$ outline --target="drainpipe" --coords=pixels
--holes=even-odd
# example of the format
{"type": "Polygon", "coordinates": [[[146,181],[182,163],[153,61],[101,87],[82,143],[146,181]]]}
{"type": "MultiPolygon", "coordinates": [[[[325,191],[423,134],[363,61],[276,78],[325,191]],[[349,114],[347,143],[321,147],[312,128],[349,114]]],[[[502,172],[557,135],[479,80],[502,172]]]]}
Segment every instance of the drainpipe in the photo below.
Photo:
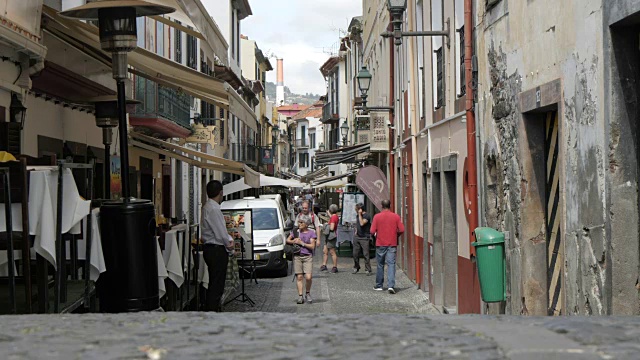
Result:
{"type": "MultiPolygon", "coordinates": [[[[395,91],[395,56],[394,52],[395,48],[393,36],[389,40],[390,48],[389,46],[390,62],[390,81],[389,102],[389,106],[394,107],[395,91]]],[[[395,206],[395,155],[389,152],[389,171],[390,177],[389,181],[391,210],[396,211],[395,206]]],[[[393,110],[389,113],[389,119],[391,127],[389,130],[389,149],[394,149],[394,144],[395,132],[393,128],[394,124],[394,118],[395,114],[393,110]]],[[[393,31],[393,25],[390,21],[387,31],[393,31]]]]}
{"type": "Polygon", "coordinates": [[[472,87],[472,60],[473,50],[472,45],[473,37],[473,29],[472,0],[464,0],[464,9],[465,23],[464,27],[465,45],[465,64],[466,98],[465,104],[466,114],[467,140],[467,160],[465,164],[467,181],[466,195],[468,208],[467,210],[469,226],[469,244],[472,256],[475,256],[475,248],[470,245],[474,238],[473,233],[474,229],[478,227],[478,198],[477,179],[476,156],[476,126],[474,108],[474,90],[472,87]]]}

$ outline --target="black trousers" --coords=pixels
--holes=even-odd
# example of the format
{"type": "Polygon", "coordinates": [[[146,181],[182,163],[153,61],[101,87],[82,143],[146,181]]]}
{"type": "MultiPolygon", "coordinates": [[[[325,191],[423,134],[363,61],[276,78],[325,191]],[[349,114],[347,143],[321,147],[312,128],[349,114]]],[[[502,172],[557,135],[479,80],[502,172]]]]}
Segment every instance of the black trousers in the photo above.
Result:
{"type": "Polygon", "coordinates": [[[222,306],[221,302],[224,291],[227,270],[228,260],[229,256],[225,247],[221,245],[204,245],[204,260],[208,267],[209,281],[206,303],[208,311],[222,312],[222,306]]]}
{"type": "Polygon", "coordinates": [[[365,265],[365,270],[371,272],[370,257],[370,247],[369,243],[371,238],[369,237],[360,237],[356,235],[353,241],[353,250],[354,268],[360,269],[359,253],[362,251],[364,257],[365,265]]]}

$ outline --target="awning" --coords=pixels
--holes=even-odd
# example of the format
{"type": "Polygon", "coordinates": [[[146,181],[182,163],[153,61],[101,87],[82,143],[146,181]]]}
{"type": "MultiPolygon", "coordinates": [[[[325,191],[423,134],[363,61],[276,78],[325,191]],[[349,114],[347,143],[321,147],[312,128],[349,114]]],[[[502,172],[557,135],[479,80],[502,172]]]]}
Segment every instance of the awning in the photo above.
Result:
{"type": "MultiPolygon", "coordinates": [[[[145,77],[162,85],[173,88],[228,110],[230,96],[224,82],[143,49],[137,48],[128,54],[128,62],[133,68],[128,69],[131,73],[145,77]]],[[[43,5],[43,13],[47,16],[49,21],[43,22],[44,28],[52,34],[110,67],[111,63],[111,54],[101,51],[98,30],[95,26],[76,20],[64,18],[58,15],[56,11],[49,7],[43,5]]]]}
{"type": "Polygon", "coordinates": [[[321,166],[330,165],[334,165],[354,162],[358,160],[358,155],[360,155],[368,152],[371,145],[367,143],[333,150],[329,150],[321,152],[316,152],[315,155],[316,165],[321,166]]]}
{"type": "Polygon", "coordinates": [[[131,138],[130,144],[140,148],[155,152],[190,164],[201,168],[221,171],[240,175],[244,175],[244,164],[205,153],[185,147],[174,144],[158,139],[130,131],[129,135],[131,138]]]}
{"type": "Polygon", "coordinates": [[[334,176],[330,176],[322,178],[312,181],[312,185],[313,187],[317,187],[317,185],[320,185],[334,181],[353,175],[356,172],[350,171],[349,172],[342,174],[334,176]]]}
{"type": "Polygon", "coordinates": [[[329,170],[328,166],[326,166],[322,168],[314,171],[303,176],[302,177],[300,181],[304,183],[308,183],[313,179],[324,177],[328,176],[329,172],[329,170]]]}
{"type": "Polygon", "coordinates": [[[292,179],[301,180],[302,177],[299,175],[289,172],[285,171],[281,171],[281,173],[282,175],[292,179]]]}
{"type": "MultiPolygon", "coordinates": [[[[294,180],[280,179],[281,178],[270,177],[260,173],[260,182],[259,187],[273,186],[296,187],[300,188],[304,185],[298,181],[294,180]]],[[[249,185],[245,184],[245,178],[240,178],[240,179],[228,184],[224,185],[223,190],[224,195],[229,195],[238,192],[253,188],[249,185]]]]}

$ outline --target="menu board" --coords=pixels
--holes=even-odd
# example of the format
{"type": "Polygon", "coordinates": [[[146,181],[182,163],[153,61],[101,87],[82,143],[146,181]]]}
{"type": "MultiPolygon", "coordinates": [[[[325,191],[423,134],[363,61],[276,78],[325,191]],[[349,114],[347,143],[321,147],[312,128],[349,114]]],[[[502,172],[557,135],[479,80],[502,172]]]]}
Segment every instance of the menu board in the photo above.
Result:
{"type": "Polygon", "coordinates": [[[229,234],[234,240],[235,251],[238,257],[242,257],[246,260],[253,259],[253,250],[252,223],[251,225],[252,214],[251,210],[222,210],[225,219],[226,227],[229,234]]]}
{"type": "Polygon", "coordinates": [[[361,193],[342,193],[342,213],[341,222],[343,225],[347,224],[356,224],[357,220],[357,213],[355,209],[355,204],[360,203],[365,204],[365,194],[361,193]]]}

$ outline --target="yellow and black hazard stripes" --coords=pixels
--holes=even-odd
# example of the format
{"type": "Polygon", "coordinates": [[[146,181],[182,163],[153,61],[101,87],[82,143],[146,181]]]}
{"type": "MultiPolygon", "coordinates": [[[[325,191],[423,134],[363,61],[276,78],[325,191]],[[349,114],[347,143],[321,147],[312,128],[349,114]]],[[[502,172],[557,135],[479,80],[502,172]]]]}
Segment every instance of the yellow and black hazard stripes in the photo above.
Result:
{"type": "Polygon", "coordinates": [[[560,218],[560,207],[559,166],[558,160],[559,148],[559,141],[558,112],[550,112],[546,114],[546,137],[545,144],[546,166],[546,223],[547,245],[547,271],[548,315],[562,315],[562,287],[563,247],[561,243],[560,218]]]}

